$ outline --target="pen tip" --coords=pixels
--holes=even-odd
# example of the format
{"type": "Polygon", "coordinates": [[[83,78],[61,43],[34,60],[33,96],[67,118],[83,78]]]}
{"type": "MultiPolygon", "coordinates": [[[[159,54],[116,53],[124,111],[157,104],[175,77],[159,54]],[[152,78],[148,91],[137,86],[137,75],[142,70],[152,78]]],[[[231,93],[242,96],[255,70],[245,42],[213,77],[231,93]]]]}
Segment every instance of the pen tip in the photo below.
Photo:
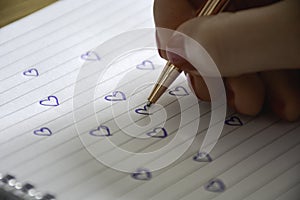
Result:
{"type": "Polygon", "coordinates": [[[149,107],[150,107],[152,103],[149,101],[147,101],[146,106],[149,107]]]}

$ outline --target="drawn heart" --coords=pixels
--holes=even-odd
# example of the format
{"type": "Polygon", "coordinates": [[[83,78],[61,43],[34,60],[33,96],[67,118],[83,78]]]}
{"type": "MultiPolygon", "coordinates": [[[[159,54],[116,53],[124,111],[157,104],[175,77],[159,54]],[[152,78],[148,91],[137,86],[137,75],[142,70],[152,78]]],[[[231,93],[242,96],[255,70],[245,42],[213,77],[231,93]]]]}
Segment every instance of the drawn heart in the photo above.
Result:
{"type": "Polygon", "coordinates": [[[135,111],[137,114],[146,115],[152,115],[152,114],[148,112],[148,106],[146,105],[142,108],[135,109],[135,111]]]}
{"type": "Polygon", "coordinates": [[[39,76],[38,70],[34,68],[30,68],[32,69],[29,69],[23,72],[23,75],[28,76],[35,76],[35,77],[39,76]]]}
{"type": "Polygon", "coordinates": [[[166,130],[164,129],[166,128],[160,127],[153,129],[153,131],[146,133],[148,136],[155,138],[166,138],[168,135],[166,130]]]}
{"type": "Polygon", "coordinates": [[[137,65],[136,68],[142,70],[154,70],[155,68],[153,63],[149,60],[146,60],[144,61],[140,64],[137,65]]]}
{"type": "Polygon", "coordinates": [[[81,57],[83,60],[92,61],[96,61],[100,60],[100,56],[95,52],[93,51],[90,51],[86,52],[87,53],[81,55],[81,57]]]}
{"type": "Polygon", "coordinates": [[[209,154],[208,154],[205,152],[198,152],[197,155],[196,154],[193,158],[194,161],[201,162],[211,162],[212,160],[212,159],[209,154]]]}
{"type": "Polygon", "coordinates": [[[131,175],[132,177],[133,178],[137,180],[150,180],[152,178],[152,174],[151,173],[148,169],[140,168],[135,172],[131,174],[133,175],[131,175]]]}
{"type": "Polygon", "coordinates": [[[47,106],[58,106],[59,104],[58,100],[56,96],[48,96],[47,99],[40,100],[40,105],[47,106]]]}
{"type": "Polygon", "coordinates": [[[98,126],[97,128],[90,131],[89,134],[93,136],[100,137],[108,136],[112,136],[110,132],[110,130],[107,126],[103,125],[98,126]]]}
{"type": "Polygon", "coordinates": [[[50,129],[46,127],[42,127],[41,129],[36,130],[35,129],[33,133],[38,136],[51,136],[52,134],[52,133],[50,129]]]}
{"type": "Polygon", "coordinates": [[[232,126],[242,126],[243,124],[243,123],[237,116],[233,116],[229,118],[230,119],[225,120],[225,124],[232,126]]]}
{"type": "Polygon", "coordinates": [[[56,197],[50,194],[46,194],[41,198],[44,200],[53,200],[58,199],[56,197]]]}
{"type": "Polygon", "coordinates": [[[169,93],[170,95],[177,96],[185,96],[189,95],[188,91],[182,86],[177,86],[174,90],[170,90],[169,93]]]}
{"type": "Polygon", "coordinates": [[[113,95],[109,95],[105,96],[105,100],[110,101],[121,101],[126,100],[126,97],[124,93],[120,91],[115,91],[111,94],[113,95]]]}
{"type": "Polygon", "coordinates": [[[225,185],[222,180],[218,179],[214,179],[210,180],[206,185],[204,185],[205,190],[209,191],[210,192],[224,192],[226,188],[225,185]]]}

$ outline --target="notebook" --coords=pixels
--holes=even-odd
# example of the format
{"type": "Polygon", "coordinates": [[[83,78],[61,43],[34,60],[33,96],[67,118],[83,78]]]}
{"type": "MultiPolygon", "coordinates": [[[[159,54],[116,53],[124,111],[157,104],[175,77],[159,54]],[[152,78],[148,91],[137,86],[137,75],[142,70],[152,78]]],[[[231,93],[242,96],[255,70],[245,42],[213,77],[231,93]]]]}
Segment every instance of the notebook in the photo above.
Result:
{"type": "Polygon", "coordinates": [[[290,123],[282,121],[269,113],[264,113],[254,118],[241,115],[229,110],[223,123],[223,128],[217,143],[210,152],[203,152],[200,148],[206,135],[212,116],[211,104],[205,102],[197,101],[186,83],[184,75],[180,76],[162,97],[158,105],[148,108],[144,103],[165,62],[158,55],[156,50],[147,44],[155,39],[153,34],[145,34],[135,30],[151,30],[154,26],[152,11],[153,2],[144,0],[103,1],[91,0],[80,1],[64,0],[53,4],[0,30],[0,120],[0,199],[35,199],[90,200],[103,199],[138,200],[142,199],[161,200],[197,200],[201,199],[228,200],[250,199],[275,200],[298,200],[300,196],[300,147],[299,122],[290,123]],[[141,156],[163,149],[177,139],[181,141],[170,149],[149,159],[141,156]],[[133,50],[123,54],[129,46],[133,50]],[[143,44],[142,48],[135,48],[138,44],[143,44]],[[183,133],[178,136],[179,129],[183,133]],[[193,133],[196,125],[197,132],[193,133]]]}

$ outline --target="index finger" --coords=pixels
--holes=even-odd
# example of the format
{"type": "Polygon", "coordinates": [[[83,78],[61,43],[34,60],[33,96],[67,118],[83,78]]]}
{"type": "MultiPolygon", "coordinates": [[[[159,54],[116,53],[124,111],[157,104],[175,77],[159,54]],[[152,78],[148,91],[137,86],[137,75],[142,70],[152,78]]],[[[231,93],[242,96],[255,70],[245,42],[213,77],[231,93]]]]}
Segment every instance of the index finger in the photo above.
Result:
{"type": "MultiPolygon", "coordinates": [[[[175,30],[177,29],[177,27],[186,21],[196,16],[196,9],[189,1],[185,0],[155,0],[154,5],[154,19],[156,27],[165,28],[175,30]]],[[[168,33],[161,31],[157,30],[157,46],[161,49],[165,49],[167,43],[170,37],[172,36],[172,32],[168,31],[167,30],[168,33]]],[[[167,58],[165,51],[160,51],[161,56],[165,58],[167,58]]],[[[205,0],[201,0],[201,2],[205,3],[205,0]]]]}

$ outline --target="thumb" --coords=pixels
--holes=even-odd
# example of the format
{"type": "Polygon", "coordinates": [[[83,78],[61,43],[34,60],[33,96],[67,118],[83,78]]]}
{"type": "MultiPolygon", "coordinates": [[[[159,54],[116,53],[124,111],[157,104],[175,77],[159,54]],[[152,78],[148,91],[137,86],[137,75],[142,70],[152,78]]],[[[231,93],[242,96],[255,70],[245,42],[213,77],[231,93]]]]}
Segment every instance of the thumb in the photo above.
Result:
{"type": "MultiPolygon", "coordinates": [[[[188,20],[178,27],[177,31],[187,35],[202,45],[214,61],[223,76],[235,76],[248,73],[278,69],[292,69],[300,68],[300,58],[297,52],[300,52],[300,28],[298,19],[300,18],[300,1],[296,0],[286,0],[268,6],[231,13],[223,13],[213,16],[202,16],[188,20]]],[[[187,59],[195,54],[195,49],[189,47],[186,38],[176,32],[168,42],[167,49],[177,49],[181,48],[187,59]]],[[[168,58],[171,62],[179,67],[181,62],[174,54],[168,52],[168,58]]]]}

